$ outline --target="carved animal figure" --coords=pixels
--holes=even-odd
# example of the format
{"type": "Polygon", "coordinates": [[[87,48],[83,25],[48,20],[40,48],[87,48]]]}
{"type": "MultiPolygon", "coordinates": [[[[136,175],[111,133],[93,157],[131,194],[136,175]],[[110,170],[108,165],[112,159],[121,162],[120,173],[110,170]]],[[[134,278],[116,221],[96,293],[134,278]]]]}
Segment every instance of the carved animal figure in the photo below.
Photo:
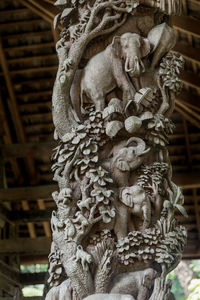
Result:
{"type": "Polygon", "coordinates": [[[79,210],[77,213],[76,211],[75,217],[76,215],[76,219],[73,219],[74,224],[75,223],[79,223],[82,230],[84,231],[86,227],[87,229],[88,225],[88,221],[86,217],[84,217],[84,216],[79,210]]]}
{"type": "Polygon", "coordinates": [[[82,246],[80,244],[77,248],[76,257],[76,262],[77,262],[81,261],[80,262],[82,266],[83,270],[87,271],[89,268],[88,269],[88,264],[92,263],[92,256],[83,250],[82,246]]]}
{"type": "Polygon", "coordinates": [[[127,273],[123,273],[115,277],[113,281],[112,286],[110,293],[119,293],[123,294],[126,293],[131,294],[134,298],[136,300],[145,300],[149,299],[149,293],[154,283],[154,279],[158,276],[158,272],[151,268],[147,268],[147,269],[140,271],[133,272],[127,273]]]}
{"type": "Polygon", "coordinates": [[[117,148],[116,154],[114,151],[114,155],[111,166],[111,173],[114,180],[120,187],[127,186],[129,186],[130,172],[138,168],[143,162],[146,156],[146,155],[150,150],[150,148],[146,148],[146,143],[140,138],[134,137],[129,139],[125,145],[120,149],[118,150],[117,148]]]}
{"type": "Polygon", "coordinates": [[[85,209],[90,210],[90,205],[92,202],[92,198],[86,198],[88,199],[80,200],[77,202],[77,206],[81,209],[79,210],[83,210],[83,208],[87,208],[85,209]]]}
{"type": "Polygon", "coordinates": [[[150,42],[146,39],[135,33],[126,33],[121,36],[115,36],[111,44],[107,48],[90,59],[81,73],[77,74],[80,78],[75,78],[75,84],[71,91],[71,96],[73,105],[79,117],[81,118],[81,113],[78,93],[77,85],[79,80],[81,81],[80,86],[81,100],[82,104],[84,96],[90,99],[95,104],[96,110],[103,110],[105,106],[105,98],[107,94],[117,87],[119,87],[123,92],[124,107],[128,101],[134,99],[135,90],[128,76],[134,77],[138,77],[141,73],[145,72],[145,68],[142,59],[150,53],[150,42]]]}
{"type": "Polygon", "coordinates": [[[94,294],[87,297],[82,300],[136,300],[130,295],[126,294],[122,295],[118,294],[105,294],[101,293],[103,294],[94,294]]]}
{"type": "Polygon", "coordinates": [[[142,229],[143,230],[148,227],[149,227],[151,219],[151,205],[150,201],[143,188],[137,185],[136,185],[122,189],[120,199],[123,204],[125,204],[125,206],[120,205],[119,209],[118,207],[118,212],[119,210],[121,216],[123,216],[124,220],[127,216],[127,224],[124,224],[124,230],[127,231],[127,226],[129,223],[132,224],[132,232],[133,230],[137,230],[140,228],[137,228],[137,224],[131,220],[131,215],[133,215],[143,220],[142,229]]]}
{"type": "Polygon", "coordinates": [[[76,231],[76,229],[74,225],[70,219],[69,218],[64,221],[65,227],[65,239],[67,240],[71,240],[71,238],[75,235],[76,231]]]}

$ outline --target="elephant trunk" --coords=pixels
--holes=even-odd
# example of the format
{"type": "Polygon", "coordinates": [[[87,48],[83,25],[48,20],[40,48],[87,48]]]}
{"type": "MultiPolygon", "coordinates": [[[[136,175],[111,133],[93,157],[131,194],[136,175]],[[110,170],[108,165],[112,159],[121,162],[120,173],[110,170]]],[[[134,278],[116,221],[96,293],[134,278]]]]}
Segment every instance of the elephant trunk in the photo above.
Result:
{"type": "Polygon", "coordinates": [[[138,57],[138,56],[133,57],[135,58],[129,58],[127,57],[125,61],[125,71],[130,74],[131,77],[139,77],[141,73],[143,73],[145,70],[143,62],[138,57]]]}

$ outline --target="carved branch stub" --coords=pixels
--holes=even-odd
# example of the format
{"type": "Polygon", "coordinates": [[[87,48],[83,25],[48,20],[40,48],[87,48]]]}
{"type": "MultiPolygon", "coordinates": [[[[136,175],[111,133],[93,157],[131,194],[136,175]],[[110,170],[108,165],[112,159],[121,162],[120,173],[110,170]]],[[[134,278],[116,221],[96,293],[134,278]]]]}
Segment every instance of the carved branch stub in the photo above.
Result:
{"type": "Polygon", "coordinates": [[[55,5],[61,9],[55,20],[55,26],[61,23],[63,29],[56,47],[59,59],[59,65],[53,92],[53,117],[55,128],[55,138],[59,141],[53,155],[53,164],[54,180],[58,182],[59,190],[52,194],[58,209],[53,212],[51,221],[53,242],[50,255],[49,282],[52,287],[47,295],[46,300],[63,299],[67,300],[84,299],[117,299],[164,300],[171,299],[170,283],[165,280],[166,276],[180,261],[186,238],[186,231],[183,226],[179,226],[174,215],[176,208],[185,216],[182,191],[171,181],[172,171],[167,148],[169,134],[173,133],[174,126],[170,118],[174,105],[175,96],[180,92],[182,84],[178,76],[184,64],[182,57],[176,53],[169,52],[174,46],[176,41],[174,31],[168,24],[169,15],[179,15],[182,9],[180,0],[162,0],[158,1],[140,0],[56,0],[55,5]]]}

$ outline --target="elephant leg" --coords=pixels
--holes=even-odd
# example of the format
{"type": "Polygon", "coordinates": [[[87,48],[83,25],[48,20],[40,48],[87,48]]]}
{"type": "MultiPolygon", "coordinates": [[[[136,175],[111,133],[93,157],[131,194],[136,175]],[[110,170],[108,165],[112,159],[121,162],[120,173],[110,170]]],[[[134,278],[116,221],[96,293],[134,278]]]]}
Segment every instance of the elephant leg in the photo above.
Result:
{"type": "Polygon", "coordinates": [[[147,300],[148,298],[147,297],[149,292],[148,288],[142,285],[139,290],[137,298],[137,300],[147,300]]]}
{"type": "Polygon", "coordinates": [[[145,228],[148,228],[150,224],[151,220],[151,206],[150,202],[146,202],[148,203],[145,203],[145,206],[144,204],[142,208],[143,216],[143,230],[145,230],[145,228]]]}
{"type": "Polygon", "coordinates": [[[102,94],[98,92],[95,93],[91,96],[92,100],[95,105],[96,110],[103,111],[105,107],[105,95],[102,94]]]}
{"type": "Polygon", "coordinates": [[[116,235],[118,240],[121,238],[126,237],[128,233],[128,228],[129,212],[127,207],[125,206],[121,206],[117,207],[116,221],[115,224],[114,231],[116,235]]]}

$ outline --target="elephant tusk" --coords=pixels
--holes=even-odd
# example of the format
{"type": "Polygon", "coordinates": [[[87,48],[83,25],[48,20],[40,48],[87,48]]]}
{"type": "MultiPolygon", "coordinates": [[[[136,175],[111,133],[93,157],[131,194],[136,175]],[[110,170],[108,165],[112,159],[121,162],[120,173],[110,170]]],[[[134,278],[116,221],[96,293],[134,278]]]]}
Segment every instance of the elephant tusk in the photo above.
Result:
{"type": "Polygon", "coordinates": [[[145,67],[144,64],[140,59],[140,64],[142,69],[142,73],[146,72],[145,71],[145,67]]]}
{"type": "Polygon", "coordinates": [[[135,70],[132,68],[129,69],[128,66],[128,58],[126,58],[125,65],[125,72],[130,73],[128,72],[132,72],[135,70]]]}

